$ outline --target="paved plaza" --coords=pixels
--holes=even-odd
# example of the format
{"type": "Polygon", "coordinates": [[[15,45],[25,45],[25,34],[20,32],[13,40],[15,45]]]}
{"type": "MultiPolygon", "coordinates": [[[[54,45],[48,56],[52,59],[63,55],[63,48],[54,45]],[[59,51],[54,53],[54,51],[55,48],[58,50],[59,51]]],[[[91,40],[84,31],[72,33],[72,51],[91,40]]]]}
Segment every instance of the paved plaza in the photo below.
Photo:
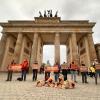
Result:
{"type": "MultiPolygon", "coordinates": [[[[88,77],[88,80],[89,84],[82,84],[81,82],[81,78],[79,75],[77,78],[78,83],[76,84],[76,88],[74,89],[62,89],[47,87],[36,87],[36,82],[32,82],[32,74],[28,74],[27,77],[27,81],[22,81],[20,82],[16,80],[20,75],[19,73],[15,74],[14,72],[13,76],[13,80],[11,82],[7,82],[5,81],[7,76],[7,74],[5,73],[0,73],[0,100],[100,100],[100,78],[98,79],[98,83],[99,84],[95,85],[95,82],[93,78],[88,77]]],[[[38,75],[38,80],[41,79],[43,79],[44,75],[42,74],[43,75],[38,75]]],[[[68,77],[70,80],[70,75],[68,77]]]]}

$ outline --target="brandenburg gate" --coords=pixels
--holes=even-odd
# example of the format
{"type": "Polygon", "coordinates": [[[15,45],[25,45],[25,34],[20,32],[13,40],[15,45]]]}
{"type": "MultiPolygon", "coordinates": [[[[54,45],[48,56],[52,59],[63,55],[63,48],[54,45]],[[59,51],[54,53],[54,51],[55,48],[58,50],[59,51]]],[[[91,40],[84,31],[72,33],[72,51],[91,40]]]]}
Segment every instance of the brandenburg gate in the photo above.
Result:
{"type": "Polygon", "coordinates": [[[22,63],[23,59],[27,59],[26,58],[30,61],[30,66],[34,61],[38,61],[39,65],[41,65],[43,56],[43,45],[45,45],[54,44],[55,48],[55,62],[59,62],[60,64],[60,45],[64,45],[67,47],[66,52],[67,61],[66,61],[68,65],[73,61],[77,64],[85,63],[87,66],[91,66],[90,65],[95,58],[96,60],[96,54],[95,50],[94,45],[92,34],[93,34],[92,28],[93,28],[95,24],[94,22],[90,22],[87,20],[61,20],[60,16],[59,18],[56,11],[56,13],[54,17],[49,11],[47,16],[45,12],[43,17],[40,11],[40,15],[39,17],[35,17],[35,20],[11,20],[7,22],[0,23],[3,29],[2,31],[2,35],[0,43],[0,69],[4,71],[6,68],[11,62],[14,59],[16,63],[22,63]]]}

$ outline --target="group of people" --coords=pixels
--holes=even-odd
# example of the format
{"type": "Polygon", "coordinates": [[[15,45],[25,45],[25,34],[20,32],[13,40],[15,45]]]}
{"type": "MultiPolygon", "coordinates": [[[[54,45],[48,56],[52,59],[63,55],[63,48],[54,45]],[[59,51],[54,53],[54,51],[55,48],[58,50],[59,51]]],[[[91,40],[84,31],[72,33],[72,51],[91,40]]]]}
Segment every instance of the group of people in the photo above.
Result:
{"type": "MultiPolygon", "coordinates": [[[[21,67],[21,75],[20,80],[22,80],[26,81],[26,75],[28,71],[29,67],[28,64],[29,64],[27,59],[26,59],[22,62],[21,67]]],[[[17,70],[13,67],[17,65],[16,64],[14,60],[13,59],[10,65],[9,64],[7,68],[8,72],[7,80],[5,81],[12,81],[12,75],[14,70],[17,70]]]]}
{"type": "MultiPolygon", "coordinates": [[[[76,77],[77,73],[77,71],[81,71],[80,72],[82,76],[82,83],[88,83],[87,78],[88,72],[88,68],[89,67],[85,66],[86,65],[82,63],[80,67],[79,67],[73,62],[71,63],[69,67],[68,68],[65,62],[61,65],[60,64],[56,62],[54,65],[54,68],[56,68],[56,70],[54,70],[54,74],[55,82],[58,82],[59,80],[59,75],[62,74],[64,79],[64,81],[68,80],[67,76],[69,69],[71,74],[71,79],[72,81],[77,83],[76,77]]],[[[26,59],[22,62],[21,67],[22,65],[21,70],[21,76],[20,78],[22,82],[22,80],[26,81],[26,76],[27,72],[29,69],[29,63],[27,59],[26,59]]],[[[32,71],[33,75],[32,80],[35,81],[37,80],[37,75],[39,68],[38,63],[39,62],[35,61],[34,62],[32,65],[32,71]]],[[[13,60],[9,66],[7,67],[8,71],[7,81],[11,81],[12,79],[13,69],[12,71],[12,66],[16,64],[14,60],[13,60]]],[[[48,65],[50,68],[50,64],[49,62],[45,65],[44,70],[45,75],[44,77],[45,83],[50,77],[50,75],[51,71],[49,70],[47,70],[48,65]]],[[[95,76],[96,68],[95,70],[95,65],[93,65],[89,68],[90,72],[90,76],[93,77],[95,76]]]]}
{"type": "MultiPolygon", "coordinates": [[[[65,62],[61,65],[58,63],[56,63],[55,62],[54,67],[58,67],[58,70],[54,71],[55,82],[57,82],[59,78],[59,75],[61,72],[64,78],[64,81],[68,80],[67,79],[68,70],[70,69],[71,73],[71,80],[74,80],[72,81],[77,82],[76,79],[76,72],[78,69],[78,68],[73,61],[72,63],[71,63],[69,67],[68,68],[65,62]]],[[[50,71],[45,71],[45,80],[47,80],[50,76],[50,71]]]]}
{"type": "Polygon", "coordinates": [[[44,81],[46,80],[42,80],[38,81],[37,82],[36,86],[39,87],[45,86],[48,87],[60,88],[60,89],[64,88],[67,89],[71,89],[75,88],[75,83],[72,81],[70,80],[69,82],[68,80],[64,81],[64,77],[61,73],[58,78],[58,81],[56,83],[51,76],[50,78],[49,76],[48,80],[44,81]]]}
{"type": "MultiPolygon", "coordinates": [[[[18,77],[17,80],[21,81],[25,80],[23,81],[26,81],[26,75],[29,69],[29,63],[27,59],[23,59],[25,60],[21,63],[23,64],[20,64],[21,68],[20,69],[21,73],[21,77],[18,77]]],[[[6,81],[12,81],[12,76],[14,69],[16,72],[16,69],[12,67],[16,66],[16,64],[14,60],[13,59],[10,65],[9,64],[7,68],[8,72],[7,79],[6,81]]],[[[37,79],[38,67],[39,69],[38,64],[36,60],[32,65],[33,76],[32,79],[34,81],[38,80],[37,79]]]]}
{"type": "MultiPolygon", "coordinates": [[[[96,69],[94,64],[93,64],[89,67],[88,67],[83,63],[79,66],[76,65],[75,62],[72,62],[67,68],[67,64],[65,62],[61,65],[58,63],[57,63],[53,66],[55,67],[56,64],[56,67],[58,67],[58,69],[55,73],[54,71],[55,82],[57,82],[59,78],[59,74],[61,73],[63,75],[64,79],[64,81],[68,80],[67,76],[70,70],[71,78],[71,80],[75,82],[76,84],[77,82],[77,81],[76,77],[78,73],[81,73],[82,79],[82,83],[88,83],[87,78],[88,75],[90,75],[90,77],[95,77],[96,73],[96,69]]],[[[45,71],[45,81],[49,79],[48,78],[50,77],[50,71],[45,71]]]]}

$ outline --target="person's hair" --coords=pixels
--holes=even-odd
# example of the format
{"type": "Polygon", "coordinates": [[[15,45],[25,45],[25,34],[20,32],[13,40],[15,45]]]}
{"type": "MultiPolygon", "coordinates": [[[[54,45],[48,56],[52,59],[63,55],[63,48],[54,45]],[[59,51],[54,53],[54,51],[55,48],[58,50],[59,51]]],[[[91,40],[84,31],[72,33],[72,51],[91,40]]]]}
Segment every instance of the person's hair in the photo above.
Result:
{"type": "Polygon", "coordinates": [[[12,60],[11,64],[15,64],[14,60],[12,60]]]}
{"type": "Polygon", "coordinates": [[[57,62],[54,64],[58,65],[58,62],[57,62]]]}
{"type": "Polygon", "coordinates": [[[85,66],[85,64],[82,64],[80,65],[85,66]]]}

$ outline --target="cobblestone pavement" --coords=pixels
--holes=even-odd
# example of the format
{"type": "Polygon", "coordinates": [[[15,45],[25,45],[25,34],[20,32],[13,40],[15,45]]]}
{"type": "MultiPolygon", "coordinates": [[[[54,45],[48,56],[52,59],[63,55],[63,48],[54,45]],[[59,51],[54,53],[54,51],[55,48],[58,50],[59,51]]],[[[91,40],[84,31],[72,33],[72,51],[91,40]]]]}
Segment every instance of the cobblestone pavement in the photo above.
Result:
{"type": "MultiPolygon", "coordinates": [[[[5,73],[0,73],[0,100],[100,100],[100,78],[98,79],[98,83],[96,86],[94,80],[95,79],[88,77],[88,80],[89,84],[82,84],[81,82],[81,78],[79,75],[77,78],[78,83],[76,84],[76,88],[74,89],[60,89],[48,87],[36,87],[36,82],[32,82],[32,74],[28,74],[27,77],[27,81],[22,81],[20,82],[16,80],[19,75],[20,77],[20,74],[19,73],[15,74],[14,72],[13,76],[13,80],[11,82],[7,82],[5,81],[7,76],[7,74],[5,73]]],[[[43,79],[44,75],[38,75],[38,80],[41,79],[43,79]]],[[[67,77],[70,78],[70,75],[67,77]]]]}

